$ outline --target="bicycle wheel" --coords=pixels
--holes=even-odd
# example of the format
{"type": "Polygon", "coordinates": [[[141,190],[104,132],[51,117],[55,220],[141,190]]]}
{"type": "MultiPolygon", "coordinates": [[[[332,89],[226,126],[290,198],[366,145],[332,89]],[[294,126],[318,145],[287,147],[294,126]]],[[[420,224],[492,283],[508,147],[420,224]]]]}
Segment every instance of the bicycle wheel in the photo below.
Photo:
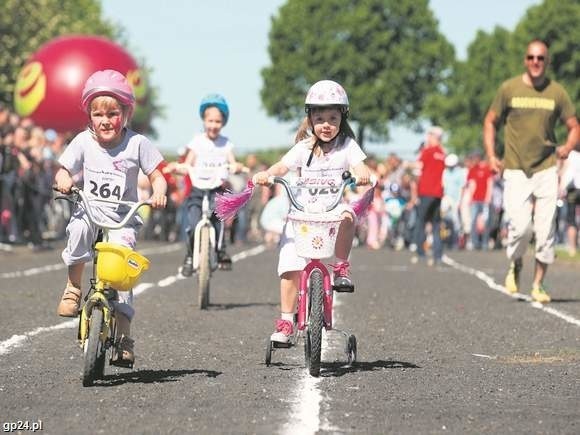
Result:
{"type": "Polygon", "coordinates": [[[309,311],[308,328],[306,336],[306,344],[307,366],[311,376],[318,377],[320,373],[321,354],[322,346],[323,312],[323,277],[320,270],[314,269],[310,276],[309,301],[309,311]]]}
{"type": "Polygon", "coordinates": [[[103,325],[103,312],[101,307],[97,306],[92,309],[89,324],[89,330],[88,337],[85,342],[84,355],[83,386],[89,386],[93,385],[94,381],[103,377],[105,360],[105,347],[103,342],[100,337],[103,325]]]}
{"type": "Polygon", "coordinates": [[[199,253],[200,257],[198,275],[198,291],[199,305],[200,309],[206,309],[209,304],[210,278],[211,271],[210,270],[210,229],[207,225],[201,228],[200,235],[200,251],[199,253]]]}

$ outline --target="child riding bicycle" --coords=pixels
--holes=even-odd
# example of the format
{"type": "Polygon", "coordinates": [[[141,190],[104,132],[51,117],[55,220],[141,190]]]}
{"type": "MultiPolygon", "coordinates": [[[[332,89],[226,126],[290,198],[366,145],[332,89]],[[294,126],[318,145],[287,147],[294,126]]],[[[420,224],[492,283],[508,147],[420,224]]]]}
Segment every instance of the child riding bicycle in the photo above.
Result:
{"type": "MultiPolygon", "coordinates": [[[[166,204],[166,181],[158,167],[163,161],[162,155],[146,137],[131,130],[127,127],[135,106],[135,99],[132,89],[123,75],[115,70],[104,70],[93,73],[85,83],[81,99],[82,108],[87,112],[89,120],[88,127],[73,139],[59,159],[60,168],[55,175],[56,189],[62,193],[70,193],[74,183],[72,177],[82,173],[83,190],[89,194],[104,199],[110,198],[135,202],[139,199],[137,193],[138,175],[140,169],[147,175],[152,186],[151,207],[164,208],[166,204]]],[[[66,246],[62,253],[63,262],[68,266],[67,283],[57,310],[58,315],[65,317],[77,317],[82,295],[81,286],[84,264],[92,260],[92,247],[98,235],[98,228],[90,223],[82,207],[76,206],[66,230],[68,237],[66,246]]],[[[134,315],[132,304],[132,292],[119,292],[115,305],[119,338],[118,355],[124,361],[134,363],[134,342],[130,337],[130,323],[134,315]]],[[[109,231],[109,242],[135,249],[137,230],[143,221],[136,215],[125,228],[109,231]]],[[[97,203],[95,213],[101,221],[121,222],[128,210],[122,207],[112,207],[97,203]]]]}
{"type": "MultiPolygon", "coordinates": [[[[258,185],[267,185],[269,176],[283,176],[290,171],[297,171],[301,178],[317,179],[316,185],[326,181],[340,187],[343,172],[352,168],[355,176],[360,184],[368,184],[370,179],[370,172],[364,161],[366,156],[355,140],[355,136],[347,121],[349,106],[347,94],[340,84],[329,80],[323,80],[314,84],[308,92],[305,102],[306,115],[296,135],[296,144],[281,159],[267,170],[255,174],[252,181],[258,185]]],[[[292,225],[286,223],[280,242],[280,254],[278,266],[278,273],[280,277],[281,309],[281,318],[276,321],[276,329],[270,340],[287,344],[294,332],[294,314],[296,309],[300,272],[305,267],[307,260],[297,255],[292,225]]],[[[338,232],[335,248],[336,263],[334,267],[334,291],[354,293],[354,286],[349,275],[349,256],[355,231],[355,213],[349,205],[341,204],[336,209],[342,219],[338,232]]],[[[299,195],[311,195],[301,203],[316,203],[329,205],[336,197],[322,188],[307,192],[299,192],[299,195]]]]}
{"type": "MultiPolygon", "coordinates": [[[[238,172],[242,165],[236,161],[233,151],[234,144],[227,138],[221,135],[221,130],[227,123],[229,116],[229,107],[226,101],[221,95],[211,94],[202,99],[199,109],[199,114],[203,122],[204,132],[195,136],[187,146],[189,150],[184,162],[180,167],[174,166],[173,171],[185,167],[193,167],[191,174],[192,189],[184,204],[187,210],[186,247],[186,254],[181,271],[182,275],[188,277],[192,275],[194,270],[193,259],[193,249],[196,224],[200,221],[202,213],[202,202],[204,195],[204,191],[196,186],[196,178],[201,171],[195,171],[213,167],[222,167],[220,176],[223,181],[222,185],[211,191],[209,197],[211,209],[213,206],[216,193],[223,192],[230,172],[238,172]]],[[[225,249],[224,223],[214,215],[211,219],[217,236],[217,256],[219,267],[227,270],[231,269],[231,260],[225,249]]]]}

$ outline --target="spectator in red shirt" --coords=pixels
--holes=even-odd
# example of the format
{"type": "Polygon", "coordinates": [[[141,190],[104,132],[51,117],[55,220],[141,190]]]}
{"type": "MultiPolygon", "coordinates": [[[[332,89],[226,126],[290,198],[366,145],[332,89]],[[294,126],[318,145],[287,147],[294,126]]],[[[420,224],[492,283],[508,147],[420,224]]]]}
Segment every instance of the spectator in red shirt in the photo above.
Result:
{"type": "Polygon", "coordinates": [[[479,250],[488,248],[489,236],[489,228],[490,206],[493,178],[493,173],[488,163],[482,159],[482,154],[479,152],[472,153],[473,165],[469,170],[467,177],[467,188],[471,195],[471,239],[473,248],[479,250]]]}
{"type": "Polygon", "coordinates": [[[441,217],[440,208],[443,195],[443,174],[445,167],[445,152],[441,144],[443,130],[436,125],[428,130],[425,142],[417,161],[417,167],[420,172],[418,177],[417,190],[413,195],[416,206],[417,219],[413,237],[416,254],[412,258],[412,262],[416,263],[421,258],[425,258],[424,242],[426,238],[425,231],[426,222],[431,222],[433,241],[433,257],[427,262],[430,266],[441,262],[443,251],[440,235],[440,227],[441,217]]]}

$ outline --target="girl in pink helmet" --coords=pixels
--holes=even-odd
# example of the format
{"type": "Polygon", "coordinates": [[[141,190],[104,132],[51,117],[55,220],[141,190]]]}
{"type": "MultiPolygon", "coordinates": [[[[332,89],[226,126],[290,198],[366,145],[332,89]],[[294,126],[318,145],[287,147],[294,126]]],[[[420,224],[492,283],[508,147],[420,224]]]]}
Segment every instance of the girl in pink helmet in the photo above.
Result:
{"type": "MultiPolygon", "coordinates": [[[[81,96],[81,105],[88,117],[88,127],[72,140],[58,160],[60,167],[55,176],[56,188],[63,193],[69,193],[74,183],[72,178],[80,175],[83,180],[83,190],[91,195],[136,202],[139,169],[148,176],[152,189],[151,205],[155,208],[165,208],[167,183],[158,167],[164,160],[160,153],[146,137],[131,130],[127,126],[134,109],[135,101],[132,89],[123,75],[115,70],[96,71],[87,80],[81,96]]],[[[82,295],[81,286],[84,264],[91,261],[93,244],[98,230],[88,222],[81,207],[76,208],[67,227],[67,244],[62,253],[63,262],[68,266],[67,283],[57,310],[59,315],[65,317],[77,317],[82,295]]],[[[119,292],[119,300],[116,304],[118,331],[120,337],[119,360],[116,364],[125,366],[134,362],[133,341],[130,337],[130,323],[134,314],[132,303],[132,292],[119,292]]],[[[131,248],[135,248],[137,231],[142,222],[137,215],[125,228],[109,231],[109,241],[131,248]]],[[[121,208],[109,208],[102,206],[97,211],[99,219],[120,222],[128,211],[121,208]]]]}
{"type": "MultiPolygon", "coordinates": [[[[254,184],[267,185],[269,176],[283,176],[290,171],[296,172],[299,177],[332,179],[339,185],[342,181],[342,172],[351,169],[360,184],[369,183],[370,172],[364,161],[366,156],[355,140],[355,136],[347,121],[349,106],[347,94],[340,84],[329,80],[323,80],[314,84],[308,92],[305,102],[306,116],[296,135],[296,144],[280,160],[265,171],[255,174],[253,178],[254,184]]],[[[281,297],[281,317],[276,322],[276,329],[271,337],[272,341],[287,343],[294,330],[294,316],[297,300],[300,272],[306,266],[306,260],[296,254],[292,225],[286,224],[281,238],[278,271],[281,281],[280,287],[281,297]]],[[[333,285],[336,292],[354,292],[354,286],[349,275],[349,256],[355,229],[355,215],[351,207],[343,203],[337,210],[341,212],[342,220],[337,237],[335,249],[336,260],[333,285]]],[[[317,198],[308,198],[306,202],[315,201],[325,202],[322,192],[316,192],[317,198]]],[[[307,196],[313,192],[305,192],[307,196]]]]}

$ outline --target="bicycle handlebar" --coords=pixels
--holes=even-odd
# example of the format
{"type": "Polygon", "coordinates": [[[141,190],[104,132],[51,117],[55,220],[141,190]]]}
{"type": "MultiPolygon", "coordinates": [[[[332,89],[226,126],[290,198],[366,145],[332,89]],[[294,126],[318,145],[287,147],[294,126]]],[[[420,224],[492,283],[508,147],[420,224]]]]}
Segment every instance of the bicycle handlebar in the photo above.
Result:
{"type": "Polygon", "coordinates": [[[67,196],[59,196],[54,199],[65,199],[75,203],[82,202],[87,216],[90,222],[95,225],[104,229],[113,230],[123,228],[136,213],[140,207],[151,204],[150,200],[144,200],[137,202],[101,198],[87,195],[83,190],[73,186],[70,194],[76,195],[78,199],[71,199],[67,196]],[[102,222],[95,218],[90,203],[91,201],[122,205],[131,207],[126,215],[120,222],[116,223],[102,222]]]}

